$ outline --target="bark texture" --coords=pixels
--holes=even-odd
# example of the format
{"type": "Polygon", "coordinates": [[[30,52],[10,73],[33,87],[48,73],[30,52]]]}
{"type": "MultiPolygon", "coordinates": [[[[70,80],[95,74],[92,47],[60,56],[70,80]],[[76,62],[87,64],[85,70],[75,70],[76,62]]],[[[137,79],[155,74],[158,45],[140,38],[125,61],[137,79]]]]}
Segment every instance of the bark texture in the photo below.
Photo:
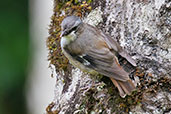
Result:
{"type": "Polygon", "coordinates": [[[133,114],[171,114],[171,42],[171,2],[168,0],[95,0],[89,1],[93,10],[85,12],[82,16],[84,21],[95,26],[118,41],[123,48],[136,60],[138,67],[134,75],[138,90],[131,95],[123,99],[119,96],[118,91],[107,77],[97,76],[91,76],[88,74],[82,72],[78,69],[73,67],[67,63],[67,68],[64,70],[59,70],[58,63],[53,61],[60,59],[57,57],[60,48],[58,44],[57,34],[54,34],[54,31],[57,31],[57,24],[59,20],[54,18],[58,16],[67,15],[63,9],[63,12],[56,9],[60,3],[67,4],[64,2],[59,0],[55,0],[54,14],[52,17],[52,23],[50,27],[50,36],[47,41],[48,47],[53,46],[49,48],[50,52],[49,57],[51,62],[55,67],[56,72],[57,70],[55,93],[54,101],[47,107],[47,113],[62,114],[115,114],[122,114],[126,113],[133,114]],[[54,43],[51,42],[53,38],[54,43]]]}

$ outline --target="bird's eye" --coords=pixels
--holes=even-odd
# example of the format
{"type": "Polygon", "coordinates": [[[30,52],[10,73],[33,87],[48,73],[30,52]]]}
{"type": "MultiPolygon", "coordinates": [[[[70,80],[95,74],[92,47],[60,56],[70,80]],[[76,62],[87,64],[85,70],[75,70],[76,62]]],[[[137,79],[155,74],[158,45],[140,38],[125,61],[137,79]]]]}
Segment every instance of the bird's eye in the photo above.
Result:
{"type": "Polygon", "coordinates": [[[70,31],[69,29],[69,33],[70,33],[75,30],[77,29],[77,27],[73,27],[70,31]]]}
{"type": "Polygon", "coordinates": [[[77,29],[77,25],[76,27],[73,27],[72,30],[73,31],[77,29]]]}
{"type": "Polygon", "coordinates": [[[77,29],[77,27],[74,27],[69,30],[68,30],[63,29],[64,32],[65,30],[64,36],[68,35],[69,34],[73,31],[77,29]]]}

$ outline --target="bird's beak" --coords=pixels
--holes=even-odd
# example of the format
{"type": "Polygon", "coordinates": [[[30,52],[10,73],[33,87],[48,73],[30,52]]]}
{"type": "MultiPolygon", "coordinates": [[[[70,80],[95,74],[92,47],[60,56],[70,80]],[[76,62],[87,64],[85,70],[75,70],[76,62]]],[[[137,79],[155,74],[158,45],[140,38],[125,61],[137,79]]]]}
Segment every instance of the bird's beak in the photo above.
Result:
{"type": "Polygon", "coordinates": [[[64,33],[64,31],[62,31],[60,37],[63,37],[64,33]]]}
{"type": "Polygon", "coordinates": [[[61,33],[60,37],[62,37],[66,35],[67,35],[68,31],[67,30],[63,30],[61,33]]]}

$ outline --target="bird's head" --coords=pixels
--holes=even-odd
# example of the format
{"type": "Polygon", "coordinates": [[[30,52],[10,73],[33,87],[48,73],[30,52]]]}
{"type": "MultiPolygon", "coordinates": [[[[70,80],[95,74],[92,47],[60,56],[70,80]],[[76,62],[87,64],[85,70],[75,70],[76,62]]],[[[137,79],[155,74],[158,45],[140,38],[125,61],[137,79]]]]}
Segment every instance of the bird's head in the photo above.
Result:
{"type": "Polygon", "coordinates": [[[82,22],[80,18],[76,16],[68,16],[65,18],[64,19],[61,24],[62,32],[61,33],[61,37],[69,35],[69,34],[77,29],[77,28],[82,22]]]}

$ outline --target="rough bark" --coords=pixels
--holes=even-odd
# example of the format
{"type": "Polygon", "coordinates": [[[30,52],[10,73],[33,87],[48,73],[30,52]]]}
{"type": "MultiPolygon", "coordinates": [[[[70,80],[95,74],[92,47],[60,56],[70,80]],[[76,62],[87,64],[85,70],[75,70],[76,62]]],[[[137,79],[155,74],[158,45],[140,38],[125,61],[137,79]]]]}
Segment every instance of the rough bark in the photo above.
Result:
{"type": "Polygon", "coordinates": [[[58,30],[57,24],[61,23],[57,19],[62,12],[57,10],[59,3],[66,4],[65,1],[55,0],[54,14],[52,18],[52,23],[50,27],[50,36],[47,41],[48,46],[50,51],[49,56],[51,62],[55,67],[57,71],[55,93],[54,101],[47,107],[47,113],[62,114],[111,114],[116,113],[120,114],[124,113],[135,114],[167,114],[171,113],[171,65],[171,2],[168,0],[92,0],[90,4],[93,10],[85,12],[82,16],[84,21],[95,26],[118,41],[123,48],[135,59],[138,65],[136,72],[134,74],[135,80],[138,84],[137,88],[138,90],[131,95],[123,99],[119,96],[118,91],[112,84],[108,78],[100,76],[91,76],[88,74],[82,72],[78,69],[73,67],[66,62],[63,68],[65,70],[60,70],[59,65],[59,57],[60,50],[58,37],[60,33],[53,33],[58,30]]]}

